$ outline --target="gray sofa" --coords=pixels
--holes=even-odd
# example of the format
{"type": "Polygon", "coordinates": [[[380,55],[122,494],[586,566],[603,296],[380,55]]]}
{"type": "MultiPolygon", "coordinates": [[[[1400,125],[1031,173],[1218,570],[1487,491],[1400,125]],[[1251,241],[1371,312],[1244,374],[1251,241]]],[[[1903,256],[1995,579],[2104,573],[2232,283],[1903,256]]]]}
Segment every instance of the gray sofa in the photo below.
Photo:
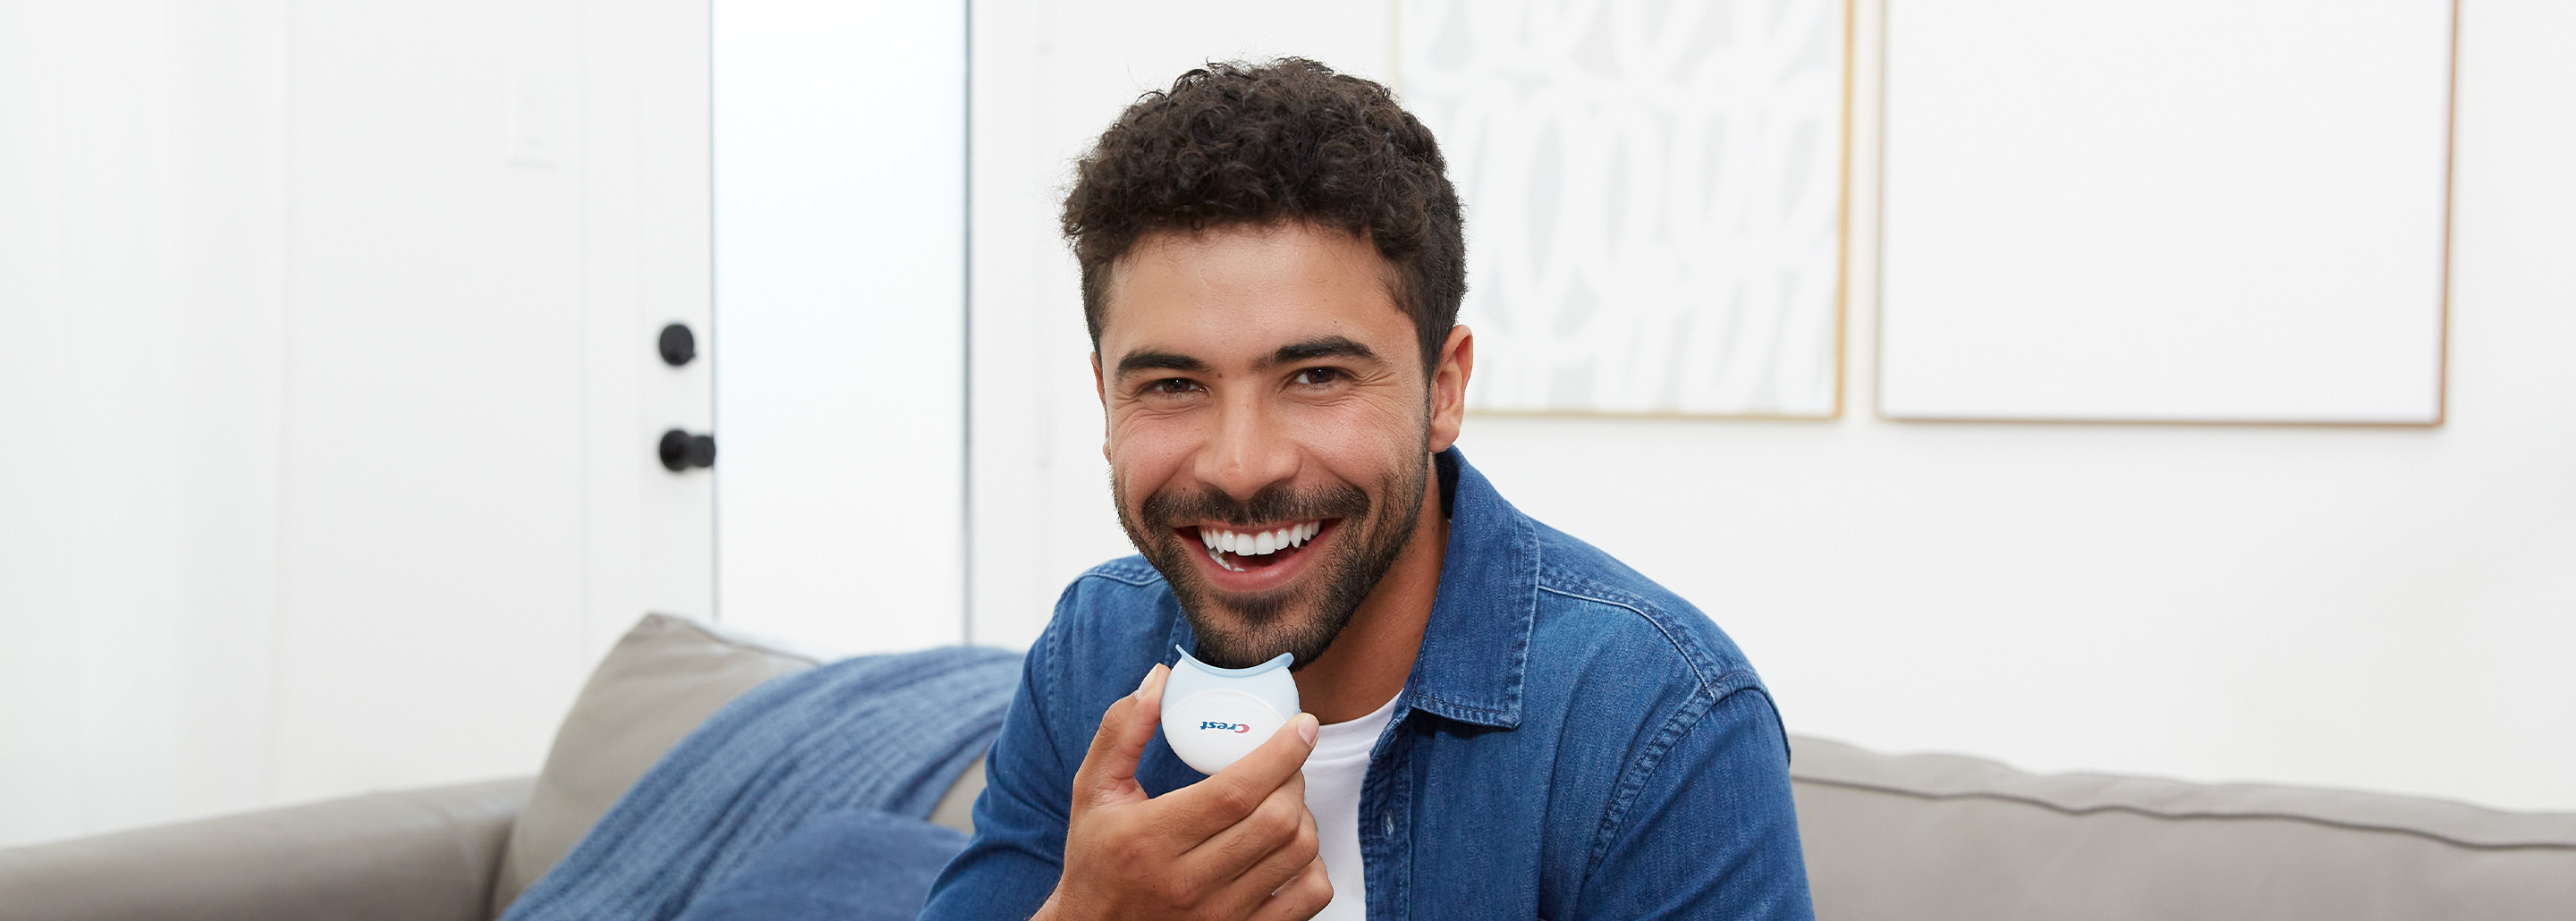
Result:
{"type": "MultiPolygon", "coordinates": [[[[2101,775],[2034,776],[1979,759],[1938,755],[1887,756],[1820,739],[1793,738],[1793,777],[1817,914],[1824,919],[2258,918],[2271,919],[2576,919],[2576,814],[2516,814],[2427,799],[2286,787],[2194,784],[2101,775]]],[[[554,863],[655,759],[718,707],[765,679],[814,665],[814,660],[676,618],[650,616],[624,637],[585,686],[537,777],[368,796],[0,851],[0,921],[146,919],[484,921],[554,863]]],[[[932,820],[962,829],[982,775],[970,770],[937,806],[932,820]]]]}

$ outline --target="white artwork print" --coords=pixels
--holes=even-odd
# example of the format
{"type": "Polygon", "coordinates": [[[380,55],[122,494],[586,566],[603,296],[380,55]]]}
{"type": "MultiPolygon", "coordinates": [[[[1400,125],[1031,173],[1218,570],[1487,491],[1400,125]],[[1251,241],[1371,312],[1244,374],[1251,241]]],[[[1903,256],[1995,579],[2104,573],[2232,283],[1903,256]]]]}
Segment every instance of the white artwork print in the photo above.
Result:
{"type": "Polygon", "coordinates": [[[1460,319],[1475,330],[1478,353],[1469,406],[1494,411],[1817,417],[1837,414],[1847,8],[1844,0],[1712,0],[1708,2],[1401,0],[1399,10],[1400,94],[1438,138],[1465,205],[1469,288],[1460,319]]]}
{"type": "Polygon", "coordinates": [[[1877,408],[1898,420],[2437,425],[2444,419],[2454,14],[2450,0],[2168,0],[2152,4],[2088,4],[2043,0],[1953,0],[1891,6],[1888,14],[1877,408]]]}

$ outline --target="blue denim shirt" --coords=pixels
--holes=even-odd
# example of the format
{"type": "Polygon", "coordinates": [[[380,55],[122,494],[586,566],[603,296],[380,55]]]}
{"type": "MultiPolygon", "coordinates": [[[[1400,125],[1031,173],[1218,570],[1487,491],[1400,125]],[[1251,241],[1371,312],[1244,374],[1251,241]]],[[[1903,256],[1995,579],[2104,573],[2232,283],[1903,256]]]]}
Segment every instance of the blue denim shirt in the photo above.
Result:
{"type": "MultiPolygon", "coordinates": [[[[1452,524],[1436,600],[1410,677],[1368,766],[1359,809],[1368,919],[1808,919],[1812,915],[1791,797],[1785,737],[1768,694],[1741,653],[1703,613],[1602,552],[1517,512],[1454,449],[1439,456],[1452,524]]],[[[924,919],[1028,918],[1059,879],[1073,780],[1104,712],[1156,662],[1171,664],[1194,637],[1160,574],[1138,557],[1097,566],[1070,585],[1023,665],[1022,679],[987,764],[988,786],[975,805],[973,842],[938,877],[924,919]]],[[[1153,796],[1203,780],[1157,736],[1142,756],[1136,779],[1153,796]]]]}

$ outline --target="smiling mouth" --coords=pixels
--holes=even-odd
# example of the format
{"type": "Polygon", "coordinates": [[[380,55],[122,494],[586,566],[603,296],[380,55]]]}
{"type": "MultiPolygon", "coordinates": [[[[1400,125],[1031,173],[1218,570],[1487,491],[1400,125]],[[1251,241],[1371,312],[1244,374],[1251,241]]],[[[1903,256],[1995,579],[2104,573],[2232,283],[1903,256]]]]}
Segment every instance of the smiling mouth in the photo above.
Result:
{"type": "Polygon", "coordinates": [[[1200,526],[1195,529],[1209,556],[1219,567],[1238,572],[1276,565],[1306,548],[1331,521],[1327,519],[1283,525],[1265,530],[1247,530],[1200,526]]]}

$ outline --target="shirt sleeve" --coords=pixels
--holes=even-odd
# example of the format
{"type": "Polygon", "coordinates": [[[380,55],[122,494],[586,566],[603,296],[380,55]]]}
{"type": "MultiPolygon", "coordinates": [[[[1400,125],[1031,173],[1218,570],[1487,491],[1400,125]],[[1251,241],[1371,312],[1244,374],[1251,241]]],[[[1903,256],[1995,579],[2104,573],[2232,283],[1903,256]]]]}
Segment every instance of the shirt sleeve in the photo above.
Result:
{"type": "Polygon", "coordinates": [[[987,785],[972,807],[974,834],[966,848],[942,870],[933,885],[921,918],[927,921],[981,921],[1030,918],[1051,893],[1060,879],[1070,800],[1070,782],[1080,761],[1066,761],[1052,738],[1042,702],[1051,699],[1050,663],[1055,662],[1056,629],[1052,628],[1031,648],[1023,674],[986,765],[987,785]]]}
{"type": "Polygon", "coordinates": [[[1768,695],[1755,685],[1730,692],[1685,726],[1671,748],[1642,770],[1642,781],[1596,849],[1596,858],[1577,899],[1577,917],[1591,919],[1766,919],[1812,921],[1812,910],[1791,793],[1785,737],[1768,695]]]}

